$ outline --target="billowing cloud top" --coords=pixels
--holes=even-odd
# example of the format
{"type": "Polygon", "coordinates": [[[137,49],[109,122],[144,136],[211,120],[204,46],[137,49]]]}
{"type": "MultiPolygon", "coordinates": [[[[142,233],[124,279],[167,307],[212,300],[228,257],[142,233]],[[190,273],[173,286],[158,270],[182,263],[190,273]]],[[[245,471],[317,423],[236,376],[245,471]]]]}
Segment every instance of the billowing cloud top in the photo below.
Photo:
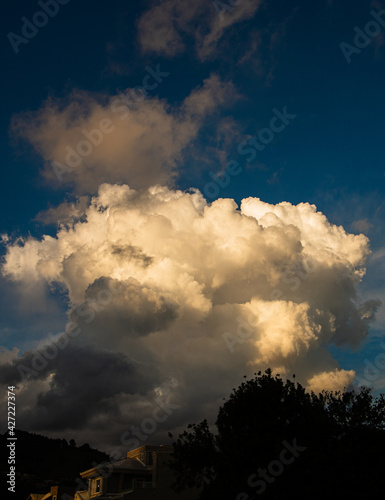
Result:
{"type": "MultiPolygon", "coordinates": [[[[356,345],[363,339],[378,304],[374,301],[358,305],[356,287],[365,272],[364,265],[369,252],[368,239],[362,235],[347,234],[343,228],[330,224],[325,216],[308,203],[270,205],[257,198],[244,199],[239,209],[232,199],[219,199],[209,205],[199,191],[182,192],[157,185],[144,190],[135,190],[125,185],[102,184],[84,213],[76,213],[76,207],[63,205],[59,211],[65,219],[55,237],[34,238],[8,245],[3,272],[9,279],[30,285],[43,283],[66,290],[69,300],[69,332],[80,324],[80,332],[60,354],[60,363],[51,362],[44,373],[40,372],[39,400],[33,417],[36,422],[42,419],[50,403],[73,387],[76,394],[68,411],[73,413],[77,397],[82,398],[82,390],[75,384],[76,377],[94,377],[85,368],[77,349],[91,367],[94,359],[106,359],[108,373],[116,355],[122,379],[116,388],[113,376],[105,378],[103,392],[95,394],[99,416],[91,416],[88,412],[78,413],[77,427],[87,426],[96,435],[112,407],[117,409],[117,425],[119,429],[143,415],[148,395],[171,377],[179,382],[173,392],[181,410],[169,426],[183,425],[191,419],[191,408],[202,408],[202,415],[196,410],[198,418],[217,408],[218,401],[230,391],[243,374],[270,366],[284,375],[294,374],[311,389],[340,389],[354,381],[355,372],[342,370],[324,347],[329,343],[356,345]],[[70,365],[72,374],[69,382],[64,374],[70,365]]],[[[9,360],[2,368],[4,377],[12,365],[9,360]]],[[[30,353],[25,353],[21,359],[26,361],[30,353]]],[[[13,367],[21,360],[13,359],[13,367]]]]}

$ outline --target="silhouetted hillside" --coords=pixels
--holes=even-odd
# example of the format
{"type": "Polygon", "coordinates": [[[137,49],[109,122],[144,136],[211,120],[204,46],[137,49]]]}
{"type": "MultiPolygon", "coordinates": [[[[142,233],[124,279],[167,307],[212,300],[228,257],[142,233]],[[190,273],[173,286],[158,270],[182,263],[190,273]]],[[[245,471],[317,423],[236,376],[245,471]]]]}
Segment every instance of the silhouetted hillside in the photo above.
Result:
{"type": "MultiPolygon", "coordinates": [[[[87,444],[77,447],[72,439],[69,444],[65,439],[54,439],[20,430],[16,430],[16,463],[17,481],[16,494],[11,496],[15,500],[25,500],[30,492],[43,493],[48,492],[51,485],[59,484],[73,486],[75,491],[77,485],[76,478],[80,478],[79,472],[92,467],[94,462],[100,463],[109,459],[108,455],[92,448],[87,444]]],[[[7,494],[12,495],[7,490],[6,475],[9,471],[7,446],[7,433],[0,435],[0,441],[2,452],[0,457],[1,485],[0,498],[11,498],[7,494]]]]}

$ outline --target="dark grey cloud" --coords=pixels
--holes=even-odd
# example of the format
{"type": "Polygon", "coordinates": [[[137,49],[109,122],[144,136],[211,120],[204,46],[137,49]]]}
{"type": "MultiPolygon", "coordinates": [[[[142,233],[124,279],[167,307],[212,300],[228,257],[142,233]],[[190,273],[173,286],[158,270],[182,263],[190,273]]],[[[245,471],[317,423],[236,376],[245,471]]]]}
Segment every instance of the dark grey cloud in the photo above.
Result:
{"type": "MultiPolygon", "coordinates": [[[[81,326],[82,330],[81,341],[88,339],[104,338],[107,342],[125,340],[129,338],[134,338],[160,331],[168,327],[178,316],[178,306],[169,294],[164,293],[160,290],[143,285],[133,278],[121,281],[106,277],[100,277],[87,287],[85,294],[85,301],[81,307],[74,308],[70,314],[70,319],[77,323],[82,322],[81,326]]],[[[143,260],[134,259],[135,265],[142,267],[143,260]]]]}
{"type": "MultiPolygon", "coordinates": [[[[138,365],[131,361],[123,354],[102,349],[92,346],[78,346],[70,343],[49,363],[45,369],[40,371],[37,377],[48,382],[49,388],[37,394],[36,405],[32,408],[24,408],[20,401],[18,416],[18,425],[22,428],[37,431],[75,429],[84,428],[90,419],[100,414],[119,415],[119,405],[115,397],[116,395],[133,394],[143,395],[154,386],[155,370],[138,365]]],[[[3,381],[10,376],[11,370],[15,370],[16,360],[11,367],[0,367],[0,376],[3,381]]],[[[28,352],[19,360],[27,365],[33,360],[34,352],[28,352]]]]}

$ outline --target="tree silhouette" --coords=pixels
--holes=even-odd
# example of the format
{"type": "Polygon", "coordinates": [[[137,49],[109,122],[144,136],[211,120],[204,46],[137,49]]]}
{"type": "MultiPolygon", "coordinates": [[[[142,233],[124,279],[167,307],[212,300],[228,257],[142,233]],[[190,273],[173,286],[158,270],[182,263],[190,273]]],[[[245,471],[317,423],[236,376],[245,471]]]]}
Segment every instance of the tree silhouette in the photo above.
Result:
{"type": "Polygon", "coordinates": [[[211,432],[207,420],[197,424],[191,424],[174,442],[174,453],[171,465],[175,471],[177,479],[175,487],[179,491],[194,485],[203,485],[201,499],[235,500],[264,499],[319,499],[331,496],[338,498],[367,498],[384,490],[385,401],[383,394],[376,399],[366,387],[358,393],[352,392],[324,392],[320,394],[308,393],[303,386],[290,380],[283,381],[279,375],[274,376],[269,368],[264,374],[258,373],[254,379],[243,382],[230,396],[220,409],[217,417],[215,434],[211,432]]]}

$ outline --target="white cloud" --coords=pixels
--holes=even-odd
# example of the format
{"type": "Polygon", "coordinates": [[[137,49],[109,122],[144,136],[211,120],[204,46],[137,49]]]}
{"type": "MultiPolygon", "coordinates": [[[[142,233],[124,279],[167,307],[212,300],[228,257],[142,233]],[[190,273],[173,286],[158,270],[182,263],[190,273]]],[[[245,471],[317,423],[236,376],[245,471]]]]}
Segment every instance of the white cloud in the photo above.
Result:
{"type": "MultiPolygon", "coordinates": [[[[222,3],[225,8],[221,9],[215,8],[215,3],[209,3],[199,0],[189,3],[178,0],[163,0],[159,2],[155,2],[153,6],[143,14],[138,23],[139,35],[139,41],[144,52],[153,52],[171,57],[182,53],[186,48],[184,40],[185,35],[195,38],[195,44],[198,57],[202,60],[212,57],[215,53],[219,42],[228,28],[237,23],[252,18],[262,4],[262,0],[242,0],[232,7],[230,4],[222,3]]],[[[218,1],[217,6],[221,5],[218,1]]]]}
{"type": "Polygon", "coordinates": [[[78,193],[94,193],[102,182],[125,182],[136,188],[146,187],[158,183],[171,185],[178,174],[176,167],[177,161],[181,162],[184,149],[194,141],[206,117],[214,112],[221,105],[235,95],[232,85],[222,82],[216,75],[212,75],[202,85],[191,92],[180,106],[172,108],[163,100],[156,98],[141,99],[137,104],[124,93],[113,97],[91,95],[85,92],[75,91],[69,96],[69,102],[62,102],[48,99],[40,110],[34,112],[22,113],[14,117],[11,128],[14,135],[28,140],[45,161],[43,173],[46,179],[56,185],[60,185],[60,181],[75,188],[78,193]]]}
{"type": "MultiPolygon", "coordinates": [[[[383,287],[383,278],[385,274],[385,246],[381,246],[374,250],[368,261],[368,278],[363,283],[361,291],[363,297],[367,297],[368,300],[372,296],[376,296],[381,300],[383,305],[385,302],[385,293],[383,287]]],[[[374,326],[378,330],[384,330],[385,326],[385,311],[384,307],[381,307],[378,312],[374,326]]]]}
{"type": "Polygon", "coordinates": [[[362,219],[356,220],[352,223],[352,229],[356,231],[362,233],[367,234],[373,226],[373,224],[366,218],[362,219]]]}
{"type": "Polygon", "coordinates": [[[4,346],[0,346],[0,350],[1,364],[9,364],[18,359],[17,358],[17,357],[19,350],[16,346],[11,350],[7,348],[4,346]]]}
{"type": "Polygon", "coordinates": [[[321,373],[309,378],[307,385],[308,389],[318,393],[323,390],[336,391],[342,391],[348,388],[350,384],[352,384],[355,378],[355,372],[352,370],[334,370],[336,371],[325,372],[321,373]]]}
{"type": "MultiPolygon", "coordinates": [[[[3,270],[7,278],[33,289],[34,283],[60,284],[67,291],[70,302],[69,319],[79,324],[81,332],[63,352],[57,366],[54,359],[47,369],[52,381],[41,390],[39,408],[28,415],[30,422],[47,421],[50,401],[55,401],[66,385],[66,370],[73,370],[84,378],[87,370],[81,363],[82,351],[95,365],[103,358],[113,359],[117,352],[126,378],[129,397],[145,403],[151,391],[172,376],[180,382],[174,394],[181,409],[166,423],[171,428],[185,425],[193,418],[214,415],[221,398],[228,395],[242,374],[269,366],[283,374],[296,373],[300,382],[309,384],[313,390],[338,389],[350,383],[355,372],[341,370],[336,361],[325,349],[325,343],[357,345],[365,336],[378,304],[374,300],[360,305],[355,291],[364,274],[364,267],[369,251],[366,236],[347,234],[342,228],[330,224],[324,215],[307,203],[269,205],[256,198],[244,199],[240,210],[232,199],[221,199],[209,205],[198,191],[183,192],[157,186],[138,191],[126,186],[103,184],[85,211],[85,219],[60,226],[55,237],[29,238],[22,244],[9,242],[3,270]],[[151,376],[142,386],[139,381],[146,373],[151,376]],[[135,394],[134,386],[142,387],[143,394],[135,394]]],[[[120,394],[105,400],[109,388],[105,389],[99,417],[113,408],[120,416],[119,400],[125,401],[125,388],[119,385],[120,394]]],[[[100,433],[98,417],[87,411],[71,424],[78,430],[94,421],[96,437],[100,433]]],[[[117,429],[123,429],[125,424],[118,418],[117,429]]],[[[91,406],[97,412],[97,402],[91,406]]]]}

